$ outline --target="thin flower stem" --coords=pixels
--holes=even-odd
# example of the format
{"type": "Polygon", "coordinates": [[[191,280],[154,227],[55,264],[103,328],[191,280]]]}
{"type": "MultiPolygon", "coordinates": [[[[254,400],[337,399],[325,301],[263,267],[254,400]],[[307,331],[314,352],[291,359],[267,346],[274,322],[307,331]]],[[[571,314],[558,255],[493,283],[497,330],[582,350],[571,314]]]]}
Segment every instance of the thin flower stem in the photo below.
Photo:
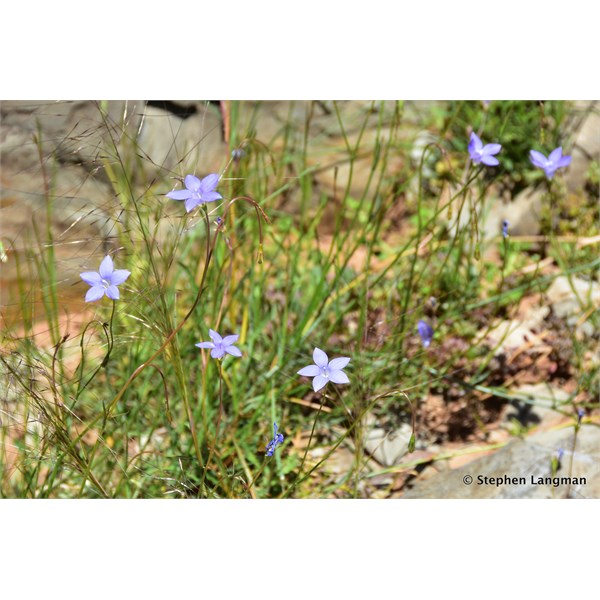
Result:
{"type": "Polygon", "coordinates": [[[503,251],[501,259],[502,260],[501,271],[501,277],[496,293],[498,297],[498,302],[496,306],[496,310],[498,311],[500,306],[500,298],[505,282],[507,265],[508,265],[509,252],[509,248],[508,239],[505,237],[503,237],[503,251]]]}
{"type": "Polygon", "coordinates": [[[109,345],[106,356],[104,358],[101,364],[101,367],[105,367],[108,363],[109,358],[111,353],[114,346],[114,341],[113,324],[115,312],[116,305],[116,301],[114,299],[112,302],[112,308],[111,315],[108,328],[109,338],[109,345]]]}
{"type": "Polygon", "coordinates": [[[219,431],[222,418],[223,410],[222,383],[223,383],[222,364],[222,359],[218,359],[219,377],[219,411],[215,431],[215,436],[213,444],[210,449],[208,457],[204,467],[200,489],[203,489],[207,471],[208,469],[218,441],[219,431]]]}
{"type": "Polygon", "coordinates": [[[312,441],[317,422],[320,415],[326,399],[328,397],[325,393],[321,393],[321,400],[318,411],[316,415],[305,451],[303,458],[294,483],[293,486],[297,482],[302,472],[310,445],[312,441]]]}
{"type": "Polygon", "coordinates": [[[107,353],[99,366],[94,371],[82,386],[81,383],[83,376],[84,360],[85,358],[83,345],[84,343],[84,334],[90,324],[89,322],[86,326],[81,337],[80,344],[81,352],[80,373],[77,391],[74,398],[78,399],[81,394],[94,378],[101,368],[106,367],[111,353],[114,346],[113,324],[114,320],[116,301],[113,300],[112,311],[108,326],[103,321],[101,324],[104,330],[107,339],[108,347],[107,353]]]}
{"type": "Polygon", "coordinates": [[[565,498],[569,498],[571,486],[570,482],[572,478],[573,468],[573,464],[577,439],[578,433],[581,426],[581,418],[579,418],[576,423],[574,427],[574,432],[570,460],[568,478],[569,476],[569,483],[566,490],[565,494],[565,498]]]}

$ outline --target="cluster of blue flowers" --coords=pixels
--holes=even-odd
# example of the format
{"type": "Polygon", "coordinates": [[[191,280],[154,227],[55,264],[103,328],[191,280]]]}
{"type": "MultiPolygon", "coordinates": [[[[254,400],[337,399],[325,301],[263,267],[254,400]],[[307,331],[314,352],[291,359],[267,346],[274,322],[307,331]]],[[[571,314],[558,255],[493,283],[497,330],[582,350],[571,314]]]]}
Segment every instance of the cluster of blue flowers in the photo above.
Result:
{"type": "MultiPolygon", "coordinates": [[[[532,164],[537,167],[543,169],[548,180],[551,180],[558,169],[570,165],[572,156],[562,156],[562,147],[558,147],[551,152],[548,157],[536,150],[531,150],[529,157],[532,164]]],[[[484,145],[481,139],[472,131],[470,138],[468,149],[470,157],[474,164],[478,164],[482,163],[488,166],[495,166],[499,165],[499,161],[494,156],[500,152],[502,145],[497,143],[492,143],[484,145]]]]}
{"type": "MultiPolygon", "coordinates": [[[[122,269],[115,270],[111,256],[106,256],[102,261],[98,271],[87,271],[80,274],[81,279],[90,286],[85,297],[86,302],[98,301],[105,295],[114,302],[120,298],[118,286],[126,281],[130,275],[130,271],[122,269]]],[[[350,357],[340,357],[329,360],[328,355],[321,349],[314,347],[312,364],[300,369],[297,373],[302,376],[313,378],[312,383],[313,390],[318,393],[329,383],[347,385],[350,381],[343,369],[350,363],[350,357]]],[[[214,172],[201,179],[189,173],[184,179],[185,189],[172,191],[166,194],[167,198],[185,202],[185,208],[188,213],[198,206],[221,199],[221,194],[215,191],[219,181],[219,175],[214,172]]],[[[234,345],[240,337],[236,334],[223,337],[217,332],[209,328],[210,341],[195,344],[198,348],[211,350],[211,357],[221,360],[227,354],[236,357],[242,357],[242,352],[234,345]]],[[[493,143],[484,145],[482,141],[475,133],[471,133],[468,149],[469,155],[474,164],[483,164],[487,166],[496,166],[500,164],[496,156],[502,148],[501,144],[493,143]]],[[[552,179],[557,170],[570,164],[571,156],[562,156],[562,148],[558,147],[550,153],[548,157],[535,150],[530,150],[530,160],[537,167],[543,169],[548,179],[552,179]]],[[[417,329],[424,348],[429,348],[435,331],[426,321],[418,320],[417,329]]],[[[278,445],[282,444],[284,440],[283,434],[278,432],[278,425],[274,422],[274,438],[266,445],[266,456],[271,457],[278,445]]],[[[504,220],[502,226],[502,234],[505,239],[508,235],[508,221],[504,220]]]]}

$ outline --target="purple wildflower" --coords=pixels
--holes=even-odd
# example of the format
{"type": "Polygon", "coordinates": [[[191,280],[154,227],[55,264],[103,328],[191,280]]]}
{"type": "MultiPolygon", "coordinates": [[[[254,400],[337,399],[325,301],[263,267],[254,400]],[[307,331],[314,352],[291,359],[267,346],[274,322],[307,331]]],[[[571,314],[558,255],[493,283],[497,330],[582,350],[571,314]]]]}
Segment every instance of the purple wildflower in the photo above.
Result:
{"type": "Polygon", "coordinates": [[[561,448],[559,448],[557,452],[557,456],[556,457],[559,464],[562,459],[564,454],[564,450],[561,448]]]}
{"type": "Polygon", "coordinates": [[[113,300],[118,300],[120,296],[117,286],[123,283],[131,275],[130,271],[122,269],[118,270],[114,270],[114,266],[111,257],[107,255],[101,262],[98,272],[90,271],[80,273],[81,279],[86,283],[91,286],[87,292],[85,298],[85,302],[91,302],[99,300],[105,295],[113,300]]]}
{"type": "Polygon", "coordinates": [[[184,182],[187,189],[169,192],[166,196],[175,200],[185,200],[185,208],[188,213],[197,206],[201,204],[215,201],[222,198],[221,194],[214,191],[219,181],[218,173],[208,174],[205,178],[200,179],[190,174],[185,177],[184,182]]]}
{"type": "Polygon", "coordinates": [[[216,359],[220,359],[227,353],[236,357],[241,357],[242,353],[237,347],[233,345],[238,339],[240,335],[230,335],[223,338],[215,331],[209,328],[209,335],[212,341],[203,342],[195,344],[196,347],[207,349],[211,349],[211,356],[216,359]]]}
{"type": "Polygon", "coordinates": [[[344,384],[349,383],[349,379],[342,369],[346,367],[351,359],[347,357],[340,357],[329,361],[326,353],[315,347],[313,354],[313,359],[315,364],[307,366],[297,372],[301,376],[314,377],[312,384],[315,392],[321,390],[330,381],[337,384],[344,384]]]}
{"type": "Polygon", "coordinates": [[[509,234],[508,235],[508,230],[509,224],[508,220],[504,219],[502,223],[502,236],[505,238],[507,238],[509,234]]]}
{"type": "Polygon", "coordinates": [[[581,408],[577,409],[578,423],[581,423],[582,418],[585,416],[585,411],[581,408]]]}
{"type": "Polygon", "coordinates": [[[426,348],[430,345],[434,332],[433,328],[429,324],[423,320],[419,320],[417,326],[418,332],[421,338],[424,347],[426,348]]]}
{"type": "Polygon", "coordinates": [[[552,151],[548,157],[538,151],[532,150],[530,152],[530,160],[534,166],[543,169],[548,180],[552,179],[557,169],[568,166],[571,161],[571,156],[562,156],[562,147],[558,147],[552,151]]]}
{"type": "Polygon", "coordinates": [[[468,147],[469,154],[474,164],[482,163],[489,166],[495,166],[499,164],[499,162],[493,155],[497,154],[501,150],[502,146],[497,143],[486,144],[485,147],[480,139],[473,131],[470,137],[470,141],[468,147]]]}
{"type": "Polygon", "coordinates": [[[275,450],[278,445],[283,443],[284,437],[282,433],[277,434],[278,428],[276,422],[274,422],[274,436],[272,440],[268,444],[266,448],[266,456],[273,456],[275,450]]]}

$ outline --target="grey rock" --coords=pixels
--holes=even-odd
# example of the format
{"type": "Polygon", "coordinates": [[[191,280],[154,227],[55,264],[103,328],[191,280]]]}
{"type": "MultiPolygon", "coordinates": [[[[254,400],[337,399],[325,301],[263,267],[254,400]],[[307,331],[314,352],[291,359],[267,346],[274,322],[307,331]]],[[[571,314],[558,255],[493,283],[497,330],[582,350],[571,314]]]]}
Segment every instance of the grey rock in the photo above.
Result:
{"type": "Polygon", "coordinates": [[[572,160],[570,165],[565,171],[564,179],[569,192],[576,193],[584,186],[586,179],[586,174],[592,161],[600,161],[600,101],[578,102],[575,108],[583,114],[583,122],[578,129],[570,153],[572,160]]]}
{"type": "Polygon", "coordinates": [[[464,466],[451,471],[438,473],[424,481],[417,481],[413,487],[404,493],[403,498],[481,498],[597,498],[600,490],[600,428],[593,425],[583,425],[578,432],[574,453],[574,427],[570,427],[539,433],[522,440],[515,440],[493,454],[474,461],[464,466]],[[564,451],[560,468],[555,475],[560,479],[546,484],[545,478],[552,478],[551,462],[560,448],[564,451]],[[559,478],[573,478],[570,485],[559,478]],[[473,478],[470,484],[465,483],[466,476],[473,478]],[[506,482],[505,477],[511,478],[511,482],[506,482]],[[540,477],[545,483],[539,483],[540,477]]]}
{"type": "Polygon", "coordinates": [[[227,162],[226,147],[223,137],[221,119],[218,109],[205,103],[195,103],[196,113],[184,119],[158,107],[146,106],[136,140],[137,150],[146,160],[142,160],[141,177],[163,176],[170,173],[174,175],[183,176],[189,173],[202,177],[210,173],[220,171],[227,162]]]}
{"type": "Polygon", "coordinates": [[[398,463],[401,458],[408,452],[408,446],[412,433],[412,429],[410,425],[402,423],[401,427],[388,434],[381,428],[373,428],[367,434],[364,443],[366,450],[382,465],[387,466],[391,466],[398,463]]]}
{"type": "Polygon", "coordinates": [[[527,236],[538,235],[540,232],[540,222],[542,209],[543,191],[540,189],[525,189],[514,197],[511,203],[507,206],[503,217],[509,221],[510,227],[510,234],[517,236],[527,236]]]}
{"type": "Polygon", "coordinates": [[[600,307],[600,284],[593,281],[589,281],[576,277],[561,276],[556,278],[548,289],[546,295],[554,313],[561,318],[573,316],[579,317],[586,310],[590,307],[600,307]]]}
{"type": "Polygon", "coordinates": [[[514,350],[520,348],[525,344],[529,344],[533,347],[546,345],[543,339],[538,336],[536,332],[539,331],[544,320],[550,312],[549,308],[545,306],[541,306],[534,309],[531,309],[526,319],[522,320],[516,319],[509,320],[495,321],[488,332],[482,332],[487,334],[483,339],[485,343],[494,349],[495,355],[509,353],[514,350]]]}
{"type": "MultiPolygon", "coordinates": [[[[25,152],[18,146],[4,147],[2,151],[2,161],[11,160],[13,152],[40,166],[34,136],[42,146],[42,154],[45,159],[52,157],[64,162],[82,163],[88,166],[98,166],[106,148],[120,144],[134,137],[141,119],[144,103],[139,101],[111,101],[106,103],[86,101],[36,101],[18,102],[1,102],[0,109],[2,118],[1,127],[21,131],[26,140],[25,152]]],[[[114,158],[114,151],[110,156],[114,158]]]]}

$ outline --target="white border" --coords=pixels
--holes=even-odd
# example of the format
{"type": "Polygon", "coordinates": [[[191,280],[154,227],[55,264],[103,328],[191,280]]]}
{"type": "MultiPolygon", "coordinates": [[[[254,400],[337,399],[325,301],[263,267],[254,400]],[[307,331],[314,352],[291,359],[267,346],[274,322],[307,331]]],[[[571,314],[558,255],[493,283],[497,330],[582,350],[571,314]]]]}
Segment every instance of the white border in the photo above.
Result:
{"type": "Polygon", "coordinates": [[[572,0],[567,4],[551,0],[487,2],[476,0],[425,0],[416,4],[378,0],[360,3],[336,0],[305,0],[300,4],[269,0],[214,2],[128,2],[109,0],[89,5],[61,0],[52,3],[30,2],[23,6],[11,3],[3,7],[3,31],[0,41],[3,68],[0,99],[133,99],[137,97],[160,99],[490,99],[599,99],[597,24],[590,1],[572,0]]]}
{"type": "Polygon", "coordinates": [[[582,539],[595,540],[600,532],[596,502],[542,501],[352,501],[172,501],[4,501],[0,503],[4,523],[0,556],[4,591],[15,591],[4,597],[59,597],[176,598],[182,594],[210,598],[353,598],[402,597],[416,591],[418,597],[505,598],[507,594],[520,598],[588,597],[597,558],[581,545],[582,539]],[[558,536],[567,522],[567,544],[558,536]]]}

